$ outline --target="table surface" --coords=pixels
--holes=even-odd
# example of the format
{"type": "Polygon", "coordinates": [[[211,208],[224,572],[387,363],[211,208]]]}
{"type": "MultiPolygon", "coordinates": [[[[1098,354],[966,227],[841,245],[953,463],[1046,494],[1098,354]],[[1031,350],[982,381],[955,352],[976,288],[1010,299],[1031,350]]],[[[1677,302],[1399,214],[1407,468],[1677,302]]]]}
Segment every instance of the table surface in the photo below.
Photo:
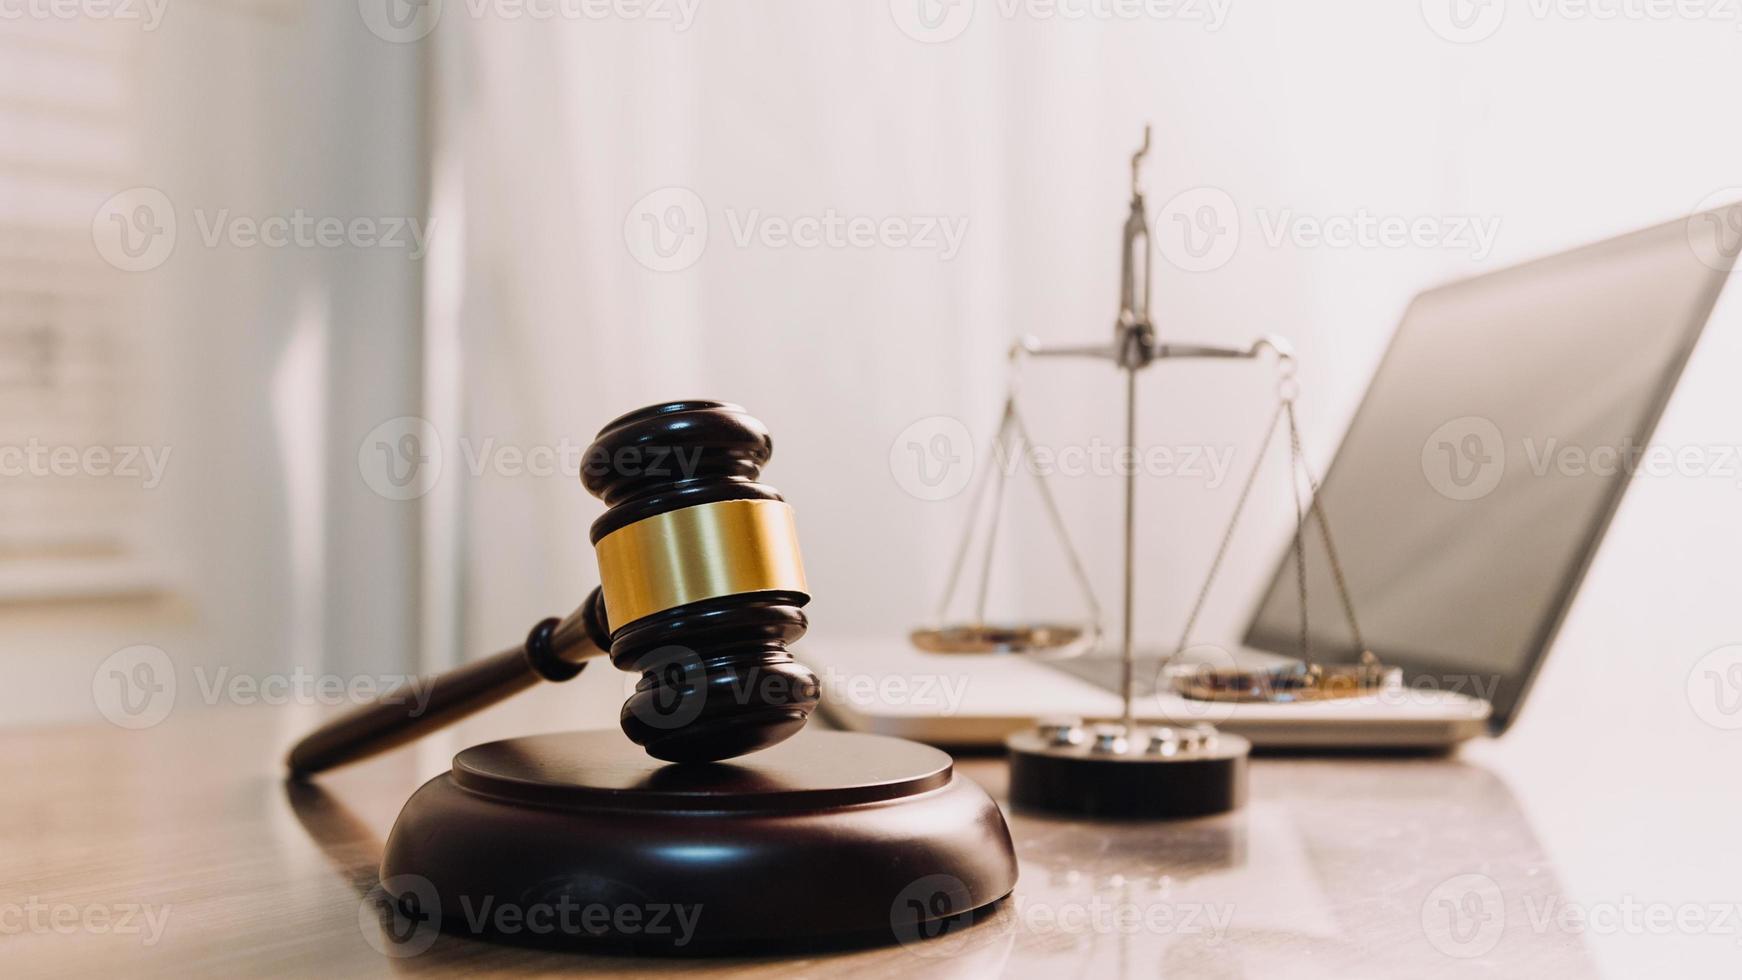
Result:
{"type": "MultiPolygon", "coordinates": [[[[1106,823],[1007,811],[1022,868],[1016,893],[984,921],[935,943],[777,958],[664,959],[549,952],[446,937],[416,957],[387,957],[369,902],[384,839],[401,804],[419,783],[444,770],[455,748],[480,740],[574,726],[559,689],[541,689],[417,745],[332,774],[302,791],[286,786],[277,767],[284,749],[319,716],[299,707],[209,707],[140,732],[100,726],[11,730],[0,735],[0,778],[9,805],[0,809],[0,960],[9,976],[82,976],[117,969],[130,976],[618,972],[851,977],[1012,976],[1396,977],[1637,975],[1734,976],[1742,959],[1742,857],[1737,846],[1734,765],[1722,779],[1700,778],[1720,752],[1734,760],[1735,732],[1690,732],[1690,749],[1671,753],[1627,730],[1566,735],[1562,723],[1475,744],[1447,758],[1257,758],[1251,767],[1250,805],[1234,815],[1175,823],[1106,823]]],[[[1006,770],[998,758],[961,758],[957,768],[1002,800],[1006,770]]]]}

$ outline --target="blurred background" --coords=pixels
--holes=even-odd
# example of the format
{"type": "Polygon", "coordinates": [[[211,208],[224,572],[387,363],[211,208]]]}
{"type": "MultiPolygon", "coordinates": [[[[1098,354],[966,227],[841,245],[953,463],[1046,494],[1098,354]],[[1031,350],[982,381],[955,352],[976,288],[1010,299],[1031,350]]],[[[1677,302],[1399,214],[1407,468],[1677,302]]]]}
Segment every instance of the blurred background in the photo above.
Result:
{"type": "MultiPolygon", "coordinates": [[[[1324,467],[1408,299],[1421,288],[1742,198],[1742,135],[1732,108],[1742,26],[1726,9],[1450,2],[895,0],[850,5],[748,0],[346,0],[0,1],[0,446],[0,722],[47,723],[98,718],[97,665],[135,644],[161,648],[190,692],[192,672],[364,674],[433,669],[514,643],[539,618],[568,611],[597,581],[586,528],[602,509],[573,477],[589,438],[613,416],[654,401],[699,396],[741,402],[770,426],[778,448],[766,477],[797,506],[815,601],[810,639],[902,635],[930,614],[968,508],[964,485],[997,422],[1013,340],[1098,344],[1111,336],[1132,153],[1150,123],[1155,143],[1143,176],[1156,231],[1155,315],[1163,339],[1239,344],[1276,332],[1300,348],[1306,450],[1324,467]]],[[[1693,657],[1737,637],[1731,605],[1741,527],[1735,479],[1638,481],[1560,641],[1563,649],[1599,635],[1642,658],[1693,657]]],[[[1142,380],[1142,442],[1223,462],[1142,482],[1139,634],[1160,644],[1178,632],[1275,400],[1268,365],[1160,364],[1142,380]]],[[[1102,364],[1048,363],[1029,369],[1023,393],[1035,441],[1052,447],[1110,445],[1119,437],[1119,385],[1102,364]]],[[[1016,479],[993,608],[1069,618],[1082,611],[1027,483],[1016,479]]],[[[1231,641],[1264,584],[1292,519],[1279,457],[1269,463],[1200,633],[1231,641]]],[[[1713,326],[1659,431],[1662,442],[1736,445],[1738,338],[1713,326]]],[[[1103,468],[1052,482],[1092,580],[1110,609],[1118,588],[1118,476],[1103,468]]],[[[1558,670],[1564,697],[1605,697],[1616,677],[1558,670]]],[[[601,716],[609,724],[622,679],[590,671],[601,716]]]]}
{"type": "MultiPolygon", "coordinates": [[[[1113,331],[1132,154],[1150,123],[1155,142],[1143,175],[1155,236],[1154,314],[1163,340],[1242,344],[1275,332],[1299,348],[1305,449],[1322,472],[1409,299],[1424,288],[1742,199],[1742,134],[1734,108],[1742,23],[1733,3],[1521,0],[881,0],[855,4],[733,0],[0,0],[0,726],[150,725],[217,707],[286,700],[285,742],[367,683],[438,668],[517,643],[534,621],[570,610],[598,581],[586,528],[602,509],[574,476],[590,437],[614,416],[655,401],[698,396],[741,402],[773,430],[777,451],[766,476],[796,507],[814,599],[809,644],[900,638],[932,614],[1004,396],[1012,342],[1104,343],[1113,331]]],[[[1687,709],[1690,671],[1710,652],[1735,642],[1742,474],[1634,481],[1503,756],[1478,743],[1464,753],[1518,783],[1601,787],[1603,820],[1581,794],[1535,796],[1529,808],[1574,895],[1711,896],[1742,862],[1733,848],[1703,869],[1668,867],[1643,846],[1671,798],[1684,840],[1734,840],[1734,783],[1684,784],[1687,766],[1727,772],[1735,742],[1687,709]],[[1604,747],[1672,742],[1686,767],[1616,774],[1604,747]],[[1675,720],[1642,733],[1628,726],[1643,698],[1675,720]]],[[[1253,458],[1277,391],[1268,362],[1157,364],[1142,378],[1140,443],[1183,464],[1140,481],[1137,633],[1147,647],[1177,636],[1247,471],[1265,466],[1198,635],[1232,643],[1268,579],[1293,519],[1280,457],[1253,458]]],[[[1026,475],[1016,477],[990,595],[993,615],[1071,619],[1084,613],[1026,475]]],[[[1027,370],[1022,393],[1036,443],[1090,454],[1120,438],[1120,385],[1104,364],[1047,362],[1027,370]]],[[[1742,337],[1725,317],[1704,336],[1658,432],[1657,443],[1717,450],[1742,444],[1742,337]]],[[[1104,607],[1118,608],[1120,476],[1092,461],[1051,484],[1104,607]]],[[[613,724],[627,678],[596,669],[542,695],[577,726],[613,724]]],[[[1626,975],[1662,965],[1662,948],[1617,936],[1626,975]]]]}

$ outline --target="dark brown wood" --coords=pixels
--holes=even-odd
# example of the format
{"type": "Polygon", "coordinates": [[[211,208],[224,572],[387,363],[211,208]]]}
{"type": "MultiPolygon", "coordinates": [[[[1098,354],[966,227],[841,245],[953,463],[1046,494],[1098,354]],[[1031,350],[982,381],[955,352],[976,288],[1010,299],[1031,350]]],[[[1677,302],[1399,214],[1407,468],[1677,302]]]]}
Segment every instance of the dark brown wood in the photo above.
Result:
{"type": "Polygon", "coordinates": [[[739,406],[721,401],[691,400],[650,406],[621,416],[606,425],[587,449],[580,477],[587,490],[610,506],[594,523],[589,534],[594,544],[621,527],[671,510],[728,500],[783,500],[775,488],[755,482],[773,454],[773,441],[765,426],[739,406]]]}
{"type": "MultiPolygon", "coordinates": [[[[820,687],[813,672],[792,658],[788,646],[803,636],[809,624],[802,609],[811,597],[798,591],[769,591],[719,597],[687,604],[627,623],[612,623],[611,658],[617,668],[643,675],[619,716],[625,735],[658,759],[701,762],[733,758],[776,744],[800,731],[819,700],[820,687]]],[[[594,544],[619,528],[672,510],[729,500],[783,500],[777,490],[756,481],[773,452],[773,442],[762,423],[731,403],[695,400],[655,405],[623,416],[606,425],[586,454],[581,480],[589,491],[611,505],[590,529],[594,544]]]]}
{"type": "MultiPolygon", "coordinates": [[[[779,743],[802,729],[821,695],[815,674],[792,658],[788,647],[805,634],[807,593],[773,590],[691,602],[611,629],[598,588],[568,618],[539,623],[522,647],[461,667],[436,679],[427,708],[406,704],[370,704],[322,726],[294,748],[287,762],[294,776],[308,776],[409,742],[545,680],[572,678],[590,656],[607,649],[616,667],[643,675],[619,716],[624,733],[653,756],[670,761],[714,761],[743,755],[779,743]]],[[[783,499],[773,488],[754,482],[772,453],[772,441],[763,425],[738,406],[709,400],[659,404],[618,418],[605,427],[587,453],[581,477],[586,488],[612,505],[592,526],[594,544],[613,529],[675,509],[732,499],[783,499]]]]}
{"type": "Polygon", "coordinates": [[[391,833],[381,871],[383,888],[401,900],[405,942],[434,942],[418,927],[517,942],[585,947],[619,944],[673,952],[786,949],[841,944],[914,942],[937,935],[1011,893],[1018,870],[1009,831],[996,804],[976,783],[958,776],[947,753],[883,736],[812,731],[732,763],[660,765],[612,732],[593,731],[515,739],[478,746],[457,755],[452,771],[425,784],[407,803],[391,833]]]}
{"type": "Polygon", "coordinates": [[[414,700],[366,705],[325,724],[296,744],[286,761],[293,775],[306,776],[340,766],[400,746],[530,687],[540,679],[521,648],[514,648],[460,667],[431,681],[429,701],[421,712],[414,700]]]}
{"type": "Polygon", "coordinates": [[[299,742],[287,757],[287,765],[294,777],[303,778],[395,748],[449,725],[524,690],[541,680],[564,681],[576,676],[588,660],[603,653],[598,639],[607,635],[599,589],[594,589],[580,606],[564,620],[548,619],[535,626],[522,646],[461,666],[430,681],[427,700],[419,701],[405,697],[362,706],[324,724],[299,742]]]}
{"type": "Polygon", "coordinates": [[[455,757],[451,776],[462,789],[511,801],[562,806],[671,810],[790,810],[849,806],[911,796],[946,786],[952,778],[952,757],[934,748],[898,739],[845,737],[837,733],[818,733],[780,749],[729,763],[681,766],[658,763],[618,742],[600,746],[598,733],[561,733],[494,742],[467,749],[455,757]]]}

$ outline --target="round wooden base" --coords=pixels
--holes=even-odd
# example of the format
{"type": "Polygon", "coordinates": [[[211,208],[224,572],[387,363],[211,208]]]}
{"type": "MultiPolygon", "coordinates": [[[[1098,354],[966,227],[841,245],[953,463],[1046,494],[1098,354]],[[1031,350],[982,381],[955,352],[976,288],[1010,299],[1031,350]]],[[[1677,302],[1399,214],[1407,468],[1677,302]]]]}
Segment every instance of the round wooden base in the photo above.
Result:
{"type": "Polygon", "coordinates": [[[1211,815],[1235,810],[1244,803],[1249,742],[1226,733],[1171,745],[1165,754],[1117,734],[1068,742],[1056,732],[1029,731],[1016,733],[1006,741],[1011,754],[1009,795],[1012,803],[1029,808],[1086,816],[1121,818],[1183,818],[1211,815]]]}
{"type": "Polygon", "coordinates": [[[385,892],[445,932],[543,944],[576,945],[615,944],[678,952],[745,950],[921,940],[1011,893],[1018,871],[1008,830],[997,806],[974,782],[955,776],[950,756],[932,748],[882,736],[813,731],[728,763],[672,765],[653,760],[614,730],[526,737],[472,747],[457,755],[452,771],[425,784],[405,805],[388,840],[381,872],[385,892]]]}

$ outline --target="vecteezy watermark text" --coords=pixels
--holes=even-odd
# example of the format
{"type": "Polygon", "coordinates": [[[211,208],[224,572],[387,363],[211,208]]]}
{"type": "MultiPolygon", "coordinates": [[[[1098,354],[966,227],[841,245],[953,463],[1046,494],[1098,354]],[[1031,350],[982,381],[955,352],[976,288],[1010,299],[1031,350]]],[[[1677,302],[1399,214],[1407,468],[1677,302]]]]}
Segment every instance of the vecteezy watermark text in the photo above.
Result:
{"type": "Polygon", "coordinates": [[[1210,489],[1220,488],[1229,474],[1235,453],[1234,446],[1177,445],[1152,445],[1135,449],[1111,443],[1096,436],[1086,444],[1017,446],[1007,443],[996,446],[993,462],[1007,477],[1023,470],[1038,477],[1122,477],[1135,473],[1152,478],[1200,480],[1210,489]]]}
{"type": "Polygon", "coordinates": [[[1489,955],[1512,927],[1521,926],[1533,934],[1663,936],[1671,935],[1709,935],[1735,937],[1742,946],[1742,902],[1644,900],[1629,894],[1614,900],[1574,901],[1557,894],[1524,894],[1509,901],[1497,881],[1485,873],[1465,873],[1445,880],[1429,891],[1420,908],[1424,936],[1435,949],[1449,957],[1464,959],[1489,955]]]}
{"type": "Polygon", "coordinates": [[[1296,248],[1369,249],[1440,249],[1467,253],[1473,259],[1482,260],[1492,253],[1500,231],[1501,220],[1498,216],[1452,215],[1380,215],[1363,208],[1344,214],[1322,215],[1303,214],[1286,208],[1277,210],[1261,209],[1256,212],[1265,242],[1274,249],[1288,243],[1296,248]]]}
{"type": "MultiPolygon", "coordinates": [[[[999,442],[993,448],[990,465],[1006,478],[1023,471],[1038,478],[1124,477],[1134,472],[1150,478],[1201,481],[1208,489],[1220,489],[1230,473],[1236,452],[1233,446],[1191,445],[1155,445],[1128,448],[1096,437],[1085,442],[1060,445],[999,442]]],[[[891,474],[902,489],[920,500],[939,501],[954,498],[972,482],[977,464],[973,437],[965,423],[951,416],[930,416],[909,424],[892,442],[888,458],[891,474]]]]}
{"type": "Polygon", "coordinates": [[[413,260],[425,257],[433,223],[426,226],[419,218],[404,216],[363,216],[359,217],[317,216],[299,208],[282,215],[255,216],[234,214],[227,207],[213,211],[197,208],[194,213],[202,244],[209,249],[224,244],[240,249],[256,248],[281,249],[288,247],[334,249],[339,247],[404,249],[413,260]]]}
{"type": "Polygon", "coordinates": [[[1200,186],[1179,192],[1163,204],[1151,225],[1154,246],[1163,259],[1183,271],[1208,272],[1225,266],[1240,252],[1248,226],[1255,225],[1264,244],[1273,249],[1427,249],[1461,253],[1476,261],[1487,258],[1495,248],[1501,228],[1501,217],[1464,214],[1387,214],[1363,207],[1348,211],[1313,213],[1295,209],[1260,207],[1245,213],[1230,193],[1220,187],[1200,186]]]}
{"type": "MultiPolygon", "coordinates": [[[[286,213],[243,214],[227,208],[195,208],[192,213],[199,243],[205,248],[264,249],[361,249],[403,251],[414,261],[425,258],[436,224],[411,215],[318,215],[298,207],[286,213]]],[[[175,203],[160,189],[141,186],[122,191],[105,200],[92,217],[91,238],[100,258],[123,272],[146,272],[160,267],[171,258],[180,240],[183,223],[175,203]]]]}
{"type": "Polygon", "coordinates": [[[910,883],[898,893],[889,911],[893,936],[911,952],[929,958],[957,956],[969,942],[982,943],[1013,932],[1039,937],[1062,935],[1131,936],[1144,934],[1196,938],[1209,947],[1225,941],[1236,910],[1232,903],[1118,900],[1097,893],[1083,900],[1034,900],[1021,895],[1014,897],[1011,915],[1002,916],[971,932],[966,928],[974,922],[975,901],[963,881],[949,874],[929,874],[910,883]]]}
{"type": "MultiPolygon", "coordinates": [[[[853,250],[882,249],[930,253],[947,262],[958,256],[969,231],[969,219],[963,215],[847,213],[832,207],[810,212],[775,213],[759,208],[726,207],[721,211],[732,246],[742,249],[853,250]]],[[[651,191],[632,204],[624,220],[623,233],[627,250],[638,263],[655,272],[677,272],[695,265],[706,252],[714,224],[708,206],[700,195],[687,187],[671,186],[651,191]]]]}
{"type": "Polygon", "coordinates": [[[433,691],[434,679],[415,675],[345,675],[313,672],[299,666],[288,672],[260,674],[237,672],[222,666],[212,670],[199,666],[192,670],[203,702],[208,705],[226,703],[246,706],[295,704],[327,707],[373,703],[410,706],[406,717],[417,718],[425,711],[433,691]]]}
{"type": "Polygon", "coordinates": [[[936,252],[941,260],[949,261],[958,254],[968,229],[968,217],[962,216],[929,215],[899,216],[844,215],[832,208],[820,212],[793,217],[765,214],[759,209],[744,211],[728,208],[725,213],[734,245],[742,248],[758,245],[766,248],[831,249],[910,249],[936,252]]]}
{"type": "Polygon", "coordinates": [[[171,447],[133,446],[93,446],[47,445],[33,438],[22,445],[0,445],[0,477],[72,478],[82,476],[86,477],[140,480],[143,489],[152,490],[161,484],[170,459],[171,447]]]}
{"type": "Polygon", "coordinates": [[[444,909],[441,895],[427,877],[407,874],[395,876],[374,886],[359,905],[359,927],[366,941],[382,955],[404,959],[427,951],[436,941],[444,923],[450,931],[460,930],[475,936],[552,938],[560,937],[631,940],[651,939],[680,950],[692,943],[704,911],[702,903],[631,902],[581,899],[565,894],[535,901],[501,899],[491,895],[459,895],[458,909],[444,909]]]}
{"type": "Polygon", "coordinates": [[[81,904],[65,902],[46,902],[34,895],[24,901],[0,903],[0,935],[34,934],[39,935],[112,935],[141,937],[141,946],[154,947],[161,939],[173,906],[136,903],[99,904],[81,904]]]}
{"type": "Polygon", "coordinates": [[[971,679],[967,674],[911,674],[893,673],[867,674],[844,671],[834,667],[824,667],[817,672],[823,698],[831,705],[849,705],[861,709],[898,706],[927,709],[929,713],[945,717],[958,715],[971,679]]]}
{"type": "MultiPolygon", "coordinates": [[[[476,439],[464,435],[457,440],[458,454],[466,474],[475,479],[490,475],[514,479],[525,477],[573,479],[581,475],[666,478],[675,481],[693,476],[700,465],[703,447],[653,444],[620,447],[608,453],[592,449],[592,444],[565,439],[549,443],[517,444],[491,437],[476,439]]],[[[433,424],[418,416],[402,416],[377,425],[360,443],[357,458],[359,471],[367,487],[390,500],[412,500],[428,494],[438,483],[451,453],[433,424]]]]}
{"type": "Polygon", "coordinates": [[[162,23],[168,0],[0,0],[0,22],[29,20],[42,21],[83,21],[125,23],[136,22],[144,32],[155,31],[162,23]]]}
{"type": "MultiPolygon", "coordinates": [[[[211,668],[200,664],[191,671],[199,699],[208,707],[222,703],[244,706],[289,704],[328,707],[377,703],[409,706],[407,716],[417,718],[427,710],[434,682],[431,678],[408,674],[348,675],[312,671],[299,666],[285,672],[237,672],[226,666],[211,668]]],[[[176,705],[182,686],[174,663],[163,649],[149,645],[135,645],[116,651],[102,661],[92,675],[92,696],[99,713],[116,726],[135,730],[153,727],[166,719],[176,705]]]]}
{"type": "Polygon", "coordinates": [[[1681,22],[1728,23],[1742,30],[1742,3],[1737,0],[1420,0],[1421,11],[1428,28],[1445,40],[1461,44],[1473,44],[1493,37],[1511,16],[1525,16],[1537,21],[1658,23],[1681,22]]]}
{"type": "Polygon", "coordinates": [[[392,43],[412,43],[429,35],[450,9],[474,20],[550,22],[563,21],[575,22],[634,21],[665,25],[678,34],[687,31],[695,22],[701,0],[357,0],[359,12],[366,27],[377,36],[392,43]]]}
{"type": "Polygon", "coordinates": [[[1224,27],[1234,0],[988,0],[888,0],[892,19],[901,32],[916,41],[933,44],[951,41],[969,29],[979,9],[1005,21],[1025,20],[1038,23],[1115,22],[1171,22],[1197,25],[1211,34],[1224,27]]]}
{"type": "Polygon", "coordinates": [[[702,912],[702,904],[657,903],[633,904],[582,903],[565,895],[553,901],[525,904],[497,901],[488,895],[474,902],[468,895],[460,898],[462,919],[474,934],[513,935],[524,932],[532,935],[641,936],[672,936],[672,946],[681,948],[691,941],[702,912]]]}
{"type": "Polygon", "coordinates": [[[1629,436],[1612,443],[1579,443],[1555,437],[1526,436],[1516,442],[1516,452],[1510,452],[1506,435],[1491,420],[1478,416],[1466,416],[1443,423],[1422,443],[1421,469],[1432,488],[1449,499],[1467,501],[1484,498],[1499,486],[1510,464],[1521,461],[1533,478],[1654,478],[1725,479],[1742,489],[1742,445],[1716,444],[1670,445],[1641,441],[1629,436]]]}

